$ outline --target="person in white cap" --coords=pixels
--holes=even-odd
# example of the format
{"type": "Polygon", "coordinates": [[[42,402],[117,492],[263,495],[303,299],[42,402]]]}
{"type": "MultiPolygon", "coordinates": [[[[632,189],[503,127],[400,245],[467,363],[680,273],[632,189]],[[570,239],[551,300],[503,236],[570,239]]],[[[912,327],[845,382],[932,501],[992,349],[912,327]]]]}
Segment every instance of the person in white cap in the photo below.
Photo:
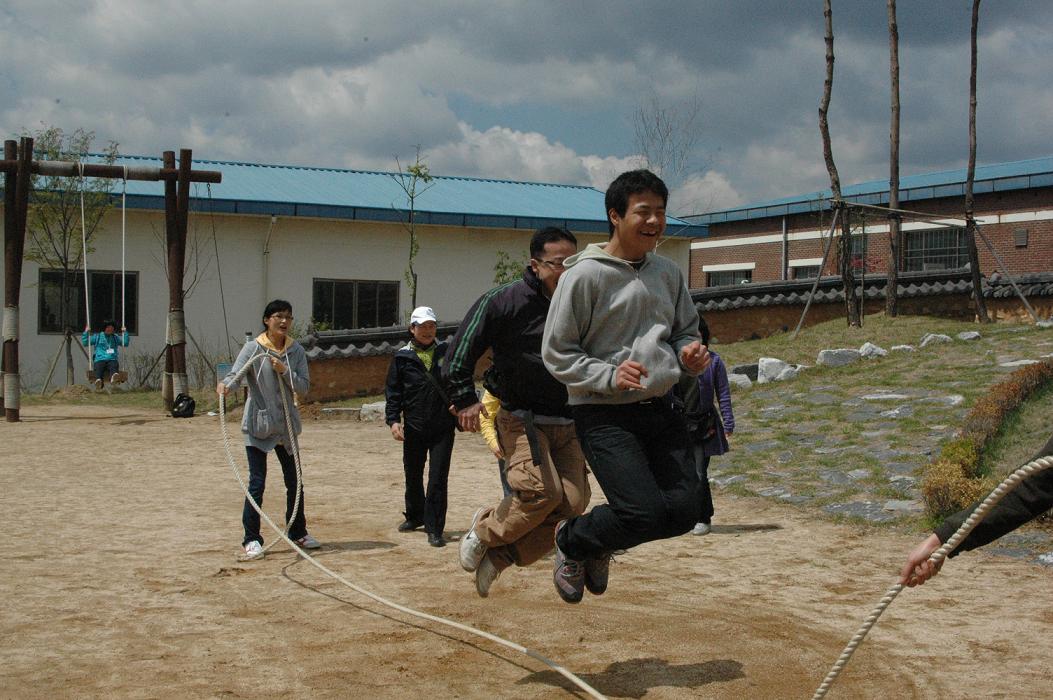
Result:
{"type": "Polygon", "coordinates": [[[412,311],[409,327],[412,340],[396,353],[389,367],[386,383],[386,422],[394,439],[403,443],[403,460],[405,476],[405,519],[398,527],[399,532],[410,532],[424,525],[430,546],[445,547],[443,534],[447,508],[447,484],[454,439],[455,418],[449,409],[450,405],[441,375],[441,368],[447,344],[436,342],[437,316],[431,307],[421,306],[412,311]],[[424,467],[427,460],[429,467],[426,491],[423,483],[424,467]]]}

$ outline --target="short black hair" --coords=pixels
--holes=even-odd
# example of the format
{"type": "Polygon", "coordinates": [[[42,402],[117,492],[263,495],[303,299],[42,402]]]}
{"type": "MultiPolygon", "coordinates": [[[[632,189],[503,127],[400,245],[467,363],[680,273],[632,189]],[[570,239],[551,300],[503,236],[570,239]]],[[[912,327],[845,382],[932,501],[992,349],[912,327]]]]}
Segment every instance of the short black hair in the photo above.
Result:
{"type": "Polygon", "coordinates": [[[116,330],[116,324],[113,320],[105,319],[101,323],[101,328],[104,332],[107,326],[113,326],[116,330]]]}
{"type": "Polygon", "coordinates": [[[539,259],[539,256],[543,254],[545,245],[549,243],[566,240],[577,246],[577,239],[569,230],[559,227],[551,226],[539,229],[533,235],[530,242],[529,252],[532,259],[539,259]]]}
{"type": "Polygon", "coordinates": [[[665,182],[651,171],[644,169],[623,172],[611,183],[606,192],[605,199],[605,211],[607,215],[610,236],[614,234],[614,227],[609,214],[612,209],[621,217],[625,216],[627,210],[629,197],[634,194],[650,191],[662,198],[663,204],[667,204],[669,192],[665,182]]]}
{"type": "Polygon", "coordinates": [[[265,308],[263,315],[264,326],[266,327],[266,319],[275,314],[283,311],[291,314],[293,310],[291,303],[287,301],[279,299],[275,299],[268,304],[265,308]]]}
{"type": "Polygon", "coordinates": [[[703,316],[700,313],[699,318],[699,323],[698,327],[701,339],[703,345],[709,345],[711,336],[710,330],[703,316]]]}

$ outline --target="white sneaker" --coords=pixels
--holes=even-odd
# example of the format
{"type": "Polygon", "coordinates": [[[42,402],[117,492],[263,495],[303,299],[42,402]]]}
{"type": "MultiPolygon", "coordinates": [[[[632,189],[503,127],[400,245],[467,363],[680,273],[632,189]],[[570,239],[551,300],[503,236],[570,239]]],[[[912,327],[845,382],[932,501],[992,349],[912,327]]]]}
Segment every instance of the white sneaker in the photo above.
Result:
{"type": "Polygon", "coordinates": [[[476,511],[469,529],[462,538],[459,547],[459,558],[462,568],[469,572],[477,570],[487,551],[487,547],[473,531],[485,508],[481,508],[476,511]]]}
{"type": "Polygon", "coordinates": [[[703,536],[709,534],[711,531],[711,525],[707,523],[699,522],[694,527],[691,531],[691,534],[698,536],[703,536]]]}
{"type": "Polygon", "coordinates": [[[261,544],[258,541],[254,540],[244,546],[244,552],[238,559],[242,561],[249,561],[261,559],[266,555],[261,544]]]}
{"type": "Polygon", "coordinates": [[[484,598],[488,597],[490,588],[500,575],[500,571],[493,565],[489,557],[484,556],[481,561],[477,566],[475,579],[476,587],[479,596],[484,598]]]}
{"type": "Polygon", "coordinates": [[[311,534],[306,534],[295,542],[301,547],[305,549],[318,549],[322,546],[320,542],[316,540],[311,534]]]}
{"type": "Polygon", "coordinates": [[[97,391],[102,390],[103,386],[103,382],[101,378],[100,379],[96,379],[94,382],[94,386],[97,391]]]}

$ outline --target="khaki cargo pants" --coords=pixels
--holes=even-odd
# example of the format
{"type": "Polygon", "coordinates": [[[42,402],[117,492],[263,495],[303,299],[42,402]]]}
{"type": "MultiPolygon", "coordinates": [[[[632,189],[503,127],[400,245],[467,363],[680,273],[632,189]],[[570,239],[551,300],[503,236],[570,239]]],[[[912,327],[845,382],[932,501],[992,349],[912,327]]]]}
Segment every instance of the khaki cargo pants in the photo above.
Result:
{"type": "Polygon", "coordinates": [[[554,548],[554,528],[561,520],[582,514],[588,506],[590,493],[584,457],[579,445],[574,425],[534,425],[542,464],[534,465],[524,421],[506,411],[497,413],[496,426],[501,448],[506,458],[506,474],[512,493],[504,498],[497,507],[486,510],[476,525],[475,533],[488,548],[488,555],[498,571],[513,565],[526,566],[538,560],[554,548]]]}

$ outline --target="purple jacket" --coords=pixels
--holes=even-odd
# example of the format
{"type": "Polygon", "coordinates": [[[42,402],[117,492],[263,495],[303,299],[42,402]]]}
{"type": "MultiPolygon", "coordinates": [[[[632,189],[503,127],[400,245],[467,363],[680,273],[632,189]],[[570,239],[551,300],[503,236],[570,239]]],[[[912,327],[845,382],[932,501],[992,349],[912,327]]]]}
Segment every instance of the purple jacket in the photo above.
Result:
{"type": "Polygon", "coordinates": [[[716,421],[716,435],[703,443],[705,456],[722,455],[730,449],[726,434],[735,432],[735,424],[726,367],[720,355],[710,350],[711,361],[707,368],[698,377],[700,410],[715,410],[714,399],[719,402],[721,420],[716,421]]]}

